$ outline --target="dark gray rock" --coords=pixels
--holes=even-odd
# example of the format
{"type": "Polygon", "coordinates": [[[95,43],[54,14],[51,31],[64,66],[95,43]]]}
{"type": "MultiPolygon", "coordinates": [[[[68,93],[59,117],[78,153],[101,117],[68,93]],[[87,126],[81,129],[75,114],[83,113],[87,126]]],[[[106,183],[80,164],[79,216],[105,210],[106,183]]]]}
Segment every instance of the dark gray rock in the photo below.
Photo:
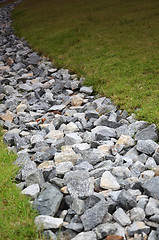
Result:
{"type": "Polygon", "coordinates": [[[151,197],[159,199],[159,189],[157,187],[159,184],[159,176],[157,176],[143,184],[142,186],[146,194],[151,197]]]}
{"type": "Polygon", "coordinates": [[[85,211],[83,215],[81,216],[81,220],[83,224],[85,231],[87,231],[91,230],[97,226],[98,225],[102,223],[104,217],[108,210],[107,209],[107,204],[105,200],[101,200],[101,201],[91,208],[85,211]]]}
{"type": "Polygon", "coordinates": [[[144,129],[140,131],[138,131],[135,137],[135,140],[146,140],[150,139],[154,141],[158,140],[158,133],[157,128],[155,124],[153,124],[144,129]]]}
{"type": "Polygon", "coordinates": [[[44,190],[34,202],[33,205],[34,208],[37,209],[40,214],[45,215],[54,216],[58,210],[62,200],[63,196],[57,187],[53,186],[50,186],[44,190]]]}
{"type": "Polygon", "coordinates": [[[127,191],[126,190],[122,190],[119,195],[117,199],[117,203],[118,203],[120,207],[127,211],[128,210],[129,210],[136,206],[137,203],[136,202],[135,196],[134,196],[127,191]]]}

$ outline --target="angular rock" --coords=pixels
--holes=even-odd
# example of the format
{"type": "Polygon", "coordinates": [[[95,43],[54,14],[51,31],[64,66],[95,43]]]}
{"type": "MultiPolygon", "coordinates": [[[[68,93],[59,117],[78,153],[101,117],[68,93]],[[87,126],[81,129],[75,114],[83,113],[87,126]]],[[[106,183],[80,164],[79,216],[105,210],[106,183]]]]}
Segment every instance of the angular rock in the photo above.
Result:
{"type": "Polygon", "coordinates": [[[113,214],[113,216],[114,220],[118,222],[119,224],[123,226],[130,225],[131,223],[131,221],[127,214],[126,214],[122,208],[118,208],[113,214]]]}
{"type": "Polygon", "coordinates": [[[145,213],[143,209],[138,207],[136,207],[130,210],[130,214],[131,216],[130,217],[132,221],[143,221],[145,218],[145,213]]]}
{"type": "Polygon", "coordinates": [[[106,189],[119,190],[120,188],[120,186],[116,179],[109,171],[105,171],[102,176],[101,179],[100,183],[100,187],[106,189]]]}
{"type": "Polygon", "coordinates": [[[38,210],[39,213],[43,215],[47,215],[54,216],[58,210],[62,200],[63,196],[58,188],[54,186],[50,186],[44,190],[34,202],[33,205],[34,208],[38,210]]]}
{"type": "Polygon", "coordinates": [[[132,225],[130,225],[130,226],[127,230],[128,236],[134,236],[134,234],[141,234],[143,233],[148,234],[150,231],[150,227],[145,225],[145,223],[140,221],[135,221],[135,223],[134,221],[132,225]]]}
{"type": "Polygon", "coordinates": [[[140,131],[138,131],[135,137],[135,140],[146,140],[150,139],[154,141],[158,140],[158,135],[157,128],[155,124],[153,124],[144,129],[140,131]]]}
{"type": "Polygon", "coordinates": [[[67,187],[70,194],[71,195],[76,198],[79,197],[86,197],[92,195],[94,191],[94,178],[90,177],[89,176],[88,172],[85,170],[74,170],[76,171],[67,172],[64,177],[67,183],[67,187]]]}
{"type": "Polygon", "coordinates": [[[40,230],[53,229],[57,229],[61,227],[63,223],[63,219],[61,218],[55,218],[50,216],[44,215],[40,215],[36,217],[34,221],[39,231],[40,230]]]}
{"type": "Polygon", "coordinates": [[[81,86],[83,87],[80,88],[80,92],[83,93],[90,95],[91,95],[93,91],[92,87],[81,86]]]}
{"type": "Polygon", "coordinates": [[[39,185],[37,184],[33,184],[24,189],[24,190],[20,193],[26,195],[32,198],[33,199],[35,199],[38,195],[40,191],[39,185]]]}
{"type": "Polygon", "coordinates": [[[77,235],[77,236],[72,239],[73,240],[97,240],[96,235],[93,231],[89,231],[87,232],[82,232],[77,235]]]}
{"type": "Polygon", "coordinates": [[[83,215],[81,216],[81,220],[83,224],[85,231],[87,231],[91,230],[97,226],[98,225],[102,223],[104,217],[107,212],[107,204],[105,200],[101,200],[101,201],[91,208],[85,211],[83,215]]]}
{"type": "Polygon", "coordinates": [[[159,184],[159,176],[157,176],[143,184],[142,186],[144,190],[147,195],[156,199],[159,199],[159,189],[155,186],[158,186],[159,184]]]}
{"type": "Polygon", "coordinates": [[[128,210],[129,210],[136,206],[136,201],[135,196],[134,196],[127,191],[126,190],[122,190],[119,195],[117,199],[117,201],[120,207],[127,211],[128,210]]]}
{"type": "Polygon", "coordinates": [[[152,140],[139,140],[137,143],[136,149],[140,152],[150,155],[153,154],[158,147],[158,144],[156,143],[152,140]]]}
{"type": "Polygon", "coordinates": [[[76,133],[68,133],[67,135],[66,133],[65,140],[65,144],[67,145],[80,144],[82,142],[82,138],[76,133]]]}
{"type": "Polygon", "coordinates": [[[0,117],[3,121],[7,121],[12,122],[14,117],[13,113],[8,110],[6,110],[8,111],[4,114],[0,116],[0,117]]]}
{"type": "Polygon", "coordinates": [[[95,134],[96,138],[97,141],[101,140],[103,141],[111,139],[109,138],[114,138],[116,137],[116,133],[115,129],[104,126],[99,126],[95,127],[93,130],[92,128],[92,133],[95,134]]]}

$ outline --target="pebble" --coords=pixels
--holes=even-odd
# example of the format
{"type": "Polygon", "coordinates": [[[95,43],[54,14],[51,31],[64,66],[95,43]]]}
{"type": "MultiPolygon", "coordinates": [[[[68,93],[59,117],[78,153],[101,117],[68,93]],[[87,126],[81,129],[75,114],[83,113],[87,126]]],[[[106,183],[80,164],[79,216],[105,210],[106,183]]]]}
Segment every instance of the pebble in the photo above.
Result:
{"type": "Polygon", "coordinates": [[[156,125],[136,120],[134,114],[129,117],[127,112],[118,110],[111,100],[105,97],[93,96],[93,88],[82,85],[83,79],[69,73],[68,69],[57,69],[48,59],[41,57],[29,47],[26,41],[15,36],[13,30],[10,26],[10,12],[21,0],[0,9],[0,47],[1,51],[0,60],[0,97],[1,101],[0,110],[0,122],[6,130],[3,139],[10,150],[14,150],[18,154],[15,164],[21,168],[17,174],[16,179],[22,194],[30,196],[33,201],[33,207],[37,209],[40,215],[34,219],[38,229],[44,230],[43,236],[50,236],[55,240],[61,227],[61,236],[69,236],[68,239],[80,240],[115,239],[140,239],[156,240],[159,235],[159,218],[158,207],[159,192],[157,187],[159,183],[158,171],[159,155],[158,135],[156,125]]]}

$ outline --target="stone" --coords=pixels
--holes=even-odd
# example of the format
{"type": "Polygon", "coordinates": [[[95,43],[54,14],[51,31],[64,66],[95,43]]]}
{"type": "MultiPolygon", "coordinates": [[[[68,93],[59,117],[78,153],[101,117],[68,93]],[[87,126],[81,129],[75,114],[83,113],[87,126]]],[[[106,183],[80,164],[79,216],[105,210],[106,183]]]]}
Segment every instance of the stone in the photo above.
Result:
{"type": "Polygon", "coordinates": [[[111,235],[115,233],[116,229],[115,225],[111,223],[105,223],[98,225],[94,230],[94,231],[96,234],[98,239],[102,239],[108,236],[109,235],[111,235]]]}
{"type": "Polygon", "coordinates": [[[156,231],[152,230],[150,234],[149,235],[148,240],[157,240],[157,236],[156,231]]]}
{"type": "Polygon", "coordinates": [[[104,126],[98,126],[92,129],[92,133],[95,134],[96,138],[97,141],[102,140],[102,141],[107,140],[109,140],[111,138],[115,138],[116,136],[116,131],[114,129],[104,126]]]}
{"type": "Polygon", "coordinates": [[[43,142],[44,140],[43,136],[39,134],[35,134],[37,135],[33,135],[30,140],[31,144],[33,145],[37,143],[38,142],[43,142]]]}
{"type": "Polygon", "coordinates": [[[106,189],[119,190],[120,188],[120,186],[116,179],[109,171],[105,171],[102,176],[101,179],[100,183],[100,187],[106,189]]]}
{"type": "Polygon", "coordinates": [[[123,145],[124,149],[125,148],[131,147],[135,145],[135,140],[130,137],[131,136],[125,135],[121,135],[117,142],[116,141],[116,146],[121,145],[123,145]]]}
{"type": "Polygon", "coordinates": [[[37,170],[35,171],[32,173],[31,173],[27,176],[25,180],[26,186],[28,186],[34,184],[39,184],[41,186],[43,185],[45,181],[44,182],[44,178],[42,173],[39,169],[35,169],[37,170]]]}
{"type": "Polygon", "coordinates": [[[8,111],[4,114],[0,116],[0,117],[3,121],[7,121],[12,122],[14,117],[13,113],[8,110],[6,110],[8,111]]]}
{"type": "Polygon", "coordinates": [[[38,212],[43,215],[47,215],[54,216],[58,210],[62,200],[63,196],[58,188],[54,186],[49,186],[49,187],[42,191],[40,195],[38,197],[34,202],[33,205],[34,209],[37,209],[38,212]]]}
{"type": "Polygon", "coordinates": [[[142,185],[143,188],[146,194],[150,197],[152,197],[156,199],[159,199],[159,191],[157,187],[155,187],[159,185],[159,176],[158,176],[156,177],[155,177],[151,179],[142,185]]]}
{"type": "Polygon", "coordinates": [[[24,112],[28,107],[26,104],[22,104],[22,103],[18,105],[16,109],[16,112],[19,113],[20,112],[24,112]]]}
{"type": "Polygon", "coordinates": [[[68,161],[70,162],[62,162],[57,165],[56,166],[56,172],[57,176],[60,175],[64,175],[65,173],[70,171],[73,166],[72,162],[68,161]]]}
{"type": "Polygon", "coordinates": [[[78,198],[75,198],[73,201],[71,208],[72,210],[76,212],[76,214],[81,215],[84,213],[85,209],[85,202],[82,200],[78,198]]]}
{"type": "Polygon", "coordinates": [[[75,152],[80,153],[83,151],[90,149],[90,145],[86,143],[81,143],[79,144],[74,144],[73,148],[75,152]]]}
{"type": "Polygon", "coordinates": [[[72,239],[73,240],[97,240],[96,235],[93,231],[89,231],[87,232],[82,232],[77,235],[77,236],[72,239]]]}
{"type": "Polygon", "coordinates": [[[136,207],[130,210],[130,217],[132,221],[144,221],[145,217],[145,213],[143,209],[138,207],[136,207]]]}
{"type": "Polygon", "coordinates": [[[141,234],[143,233],[148,234],[150,231],[150,227],[145,225],[145,223],[140,221],[134,221],[136,222],[132,222],[134,223],[130,225],[131,226],[127,228],[127,232],[129,237],[134,236],[134,234],[141,234]]]}
{"type": "Polygon", "coordinates": [[[76,90],[79,89],[80,85],[80,81],[72,81],[71,84],[71,88],[72,90],[76,90]]]}
{"type": "Polygon", "coordinates": [[[118,208],[113,214],[113,216],[114,220],[118,222],[119,224],[123,226],[130,225],[131,223],[131,221],[129,217],[124,211],[122,208],[118,208]]]}
{"type": "Polygon", "coordinates": [[[63,223],[63,219],[61,218],[55,218],[50,216],[44,215],[40,215],[34,218],[36,219],[34,220],[36,227],[37,225],[38,230],[54,229],[57,229],[61,227],[63,223]]]}
{"type": "Polygon", "coordinates": [[[158,164],[159,166],[159,145],[156,149],[154,154],[153,157],[156,162],[156,164],[158,164]]]}
{"type": "Polygon", "coordinates": [[[154,153],[158,146],[159,145],[152,140],[139,140],[137,143],[136,149],[140,152],[150,155],[154,153]]]}
{"type": "Polygon", "coordinates": [[[143,129],[143,130],[137,132],[136,137],[135,135],[135,140],[146,140],[150,139],[154,141],[158,140],[158,135],[157,128],[155,124],[153,124],[149,126],[148,127],[143,129]]]}
{"type": "Polygon", "coordinates": [[[145,209],[146,216],[151,216],[157,214],[159,214],[159,201],[156,199],[150,197],[145,209]]]}
{"type": "Polygon", "coordinates": [[[67,183],[67,187],[70,194],[72,196],[76,198],[79,197],[87,197],[93,194],[94,190],[94,178],[90,177],[89,176],[88,172],[85,170],[74,170],[76,171],[71,171],[66,173],[64,177],[67,183]]]}
{"type": "Polygon", "coordinates": [[[65,144],[67,145],[80,144],[82,142],[82,138],[76,133],[68,133],[67,135],[66,133],[65,140],[65,144]]]}
{"type": "Polygon", "coordinates": [[[64,136],[64,135],[63,131],[57,130],[51,130],[45,137],[45,139],[52,139],[56,141],[57,140],[59,140],[63,138],[64,136]]]}
{"type": "Polygon", "coordinates": [[[104,161],[104,155],[100,150],[93,148],[94,149],[89,149],[81,152],[82,157],[83,161],[86,161],[92,165],[94,165],[100,162],[104,161]]]}
{"type": "Polygon", "coordinates": [[[21,194],[27,195],[28,196],[32,198],[30,199],[35,199],[38,195],[40,191],[39,185],[37,184],[33,184],[29,186],[23,190],[22,190],[21,194]]]}
{"type": "Polygon", "coordinates": [[[29,160],[27,161],[26,161],[22,168],[23,169],[20,169],[21,176],[21,180],[24,181],[27,177],[28,176],[32,173],[34,173],[36,170],[36,165],[33,161],[29,160]]]}
{"type": "Polygon", "coordinates": [[[74,106],[81,106],[83,103],[83,96],[80,94],[76,94],[78,95],[73,95],[71,99],[71,105],[74,106]]]}
{"type": "Polygon", "coordinates": [[[136,201],[135,196],[134,196],[127,191],[126,190],[122,190],[119,195],[117,199],[117,201],[120,207],[127,211],[128,210],[129,210],[136,206],[136,201]]]}
{"type": "Polygon", "coordinates": [[[64,132],[65,134],[74,132],[78,132],[79,130],[79,129],[75,123],[71,122],[68,124],[67,125],[63,124],[60,126],[59,130],[64,132]]]}
{"type": "Polygon", "coordinates": [[[89,120],[89,119],[94,118],[94,119],[99,117],[99,113],[95,110],[88,110],[90,111],[86,111],[85,114],[85,118],[89,120]]]}
{"type": "Polygon", "coordinates": [[[79,157],[79,155],[74,152],[71,146],[65,146],[64,148],[63,146],[61,153],[57,152],[55,154],[54,160],[56,165],[63,162],[72,162],[73,165],[75,165],[77,161],[77,160],[79,157]]]}
{"type": "Polygon", "coordinates": [[[63,104],[59,105],[54,105],[48,110],[51,111],[61,111],[67,106],[63,104]]]}
{"type": "Polygon", "coordinates": [[[84,230],[87,231],[91,230],[97,226],[102,223],[104,217],[107,212],[107,204],[105,200],[102,200],[96,204],[91,208],[85,211],[83,215],[81,216],[81,220],[84,227],[84,230]]]}
{"type": "Polygon", "coordinates": [[[89,87],[83,86],[80,88],[80,92],[83,93],[90,95],[91,95],[93,91],[92,86],[89,87]]]}

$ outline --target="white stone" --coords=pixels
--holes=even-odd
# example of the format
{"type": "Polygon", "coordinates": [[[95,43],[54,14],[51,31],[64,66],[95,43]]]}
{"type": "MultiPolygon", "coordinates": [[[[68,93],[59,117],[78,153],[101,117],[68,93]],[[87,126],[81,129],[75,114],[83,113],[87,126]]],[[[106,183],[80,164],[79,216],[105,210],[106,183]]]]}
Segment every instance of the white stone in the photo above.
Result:
{"type": "Polygon", "coordinates": [[[120,225],[125,226],[131,224],[131,221],[129,217],[124,211],[122,208],[118,208],[113,214],[113,216],[114,220],[118,222],[120,225]]]}
{"type": "Polygon", "coordinates": [[[37,197],[40,191],[39,185],[37,184],[33,184],[29,186],[23,190],[22,190],[21,194],[24,194],[34,199],[35,198],[37,197]]]}
{"type": "Polygon", "coordinates": [[[120,186],[116,179],[109,171],[105,171],[102,176],[101,179],[100,183],[100,187],[106,189],[119,190],[120,188],[120,186]]]}
{"type": "Polygon", "coordinates": [[[82,142],[82,138],[76,133],[68,133],[67,135],[66,133],[65,140],[65,144],[68,145],[78,144],[82,142]]]}
{"type": "Polygon", "coordinates": [[[135,145],[135,140],[133,139],[128,135],[121,135],[117,142],[116,141],[116,146],[121,145],[123,145],[124,149],[125,148],[131,147],[135,145]]]}
{"type": "Polygon", "coordinates": [[[30,140],[31,144],[36,144],[38,142],[43,142],[44,140],[43,136],[39,134],[35,134],[37,135],[33,135],[30,140]]]}
{"type": "Polygon", "coordinates": [[[40,230],[55,229],[57,229],[61,227],[63,223],[63,219],[61,218],[55,218],[50,216],[44,215],[40,215],[36,217],[34,221],[39,231],[40,230]]]}
{"type": "Polygon", "coordinates": [[[59,129],[59,130],[64,132],[65,134],[73,132],[78,132],[79,130],[79,129],[75,123],[71,122],[70,123],[66,125],[67,124],[62,124],[59,129]]]}
{"type": "Polygon", "coordinates": [[[53,130],[51,131],[47,134],[45,138],[48,139],[58,140],[63,138],[64,134],[62,131],[58,130],[53,130]]]}

